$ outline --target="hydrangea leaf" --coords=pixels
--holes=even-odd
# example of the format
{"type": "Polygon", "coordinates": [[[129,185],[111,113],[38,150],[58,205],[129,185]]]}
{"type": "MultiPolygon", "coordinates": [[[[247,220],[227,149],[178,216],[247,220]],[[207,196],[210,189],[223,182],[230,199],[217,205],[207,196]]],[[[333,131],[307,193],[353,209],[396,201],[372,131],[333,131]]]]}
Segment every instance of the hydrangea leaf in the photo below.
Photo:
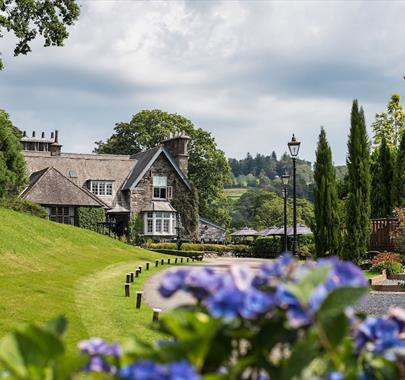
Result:
{"type": "Polygon", "coordinates": [[[347,307],[352,305],[359,301],[362,296],[366,293],[366,288],[342,287],[333,290],[326,298],[321,305],[317,315],[324,317],[338,314],[343,312],[347,307]]]}

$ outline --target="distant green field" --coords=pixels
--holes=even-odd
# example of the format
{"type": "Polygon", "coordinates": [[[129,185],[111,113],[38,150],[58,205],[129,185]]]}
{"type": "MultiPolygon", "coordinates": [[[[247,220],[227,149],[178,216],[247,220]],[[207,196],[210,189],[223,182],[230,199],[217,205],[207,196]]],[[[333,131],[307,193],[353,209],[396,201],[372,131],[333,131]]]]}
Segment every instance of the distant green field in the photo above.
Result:
{"type": "Polygon", "coordinates": [[[228,189],[224,189],[225,193],[225,195],[229,198],[233,200],[236,200],[240,198],[248,189],[244,188],[226,188],[228,189]]]}
{"type": "MultiPolygon", "coordinates": [[[[134,309],[135,297],[125,298],[123,287],[126,273],[134,270],[139,265],[163,256],[162,255],[128,245],[93,232],[67,225],[63,225],[0,208],[0,337],[15,327],[26,322],[36,322],[41,323],[60,314],[65,314],[70,322],[66,338],[70,351],[80,339],[92,336],[100,336],[107,339],[118,339],[133,334],[148,340],[158,337],[156,333],[148,328],[151,317],[151,310],[144,305],[141,311],[134,309]]],[[[134,284],[132,290],[140,290],[145,279],[155,271],[153,264],[152,270],[143,274],[134,284]]]]}

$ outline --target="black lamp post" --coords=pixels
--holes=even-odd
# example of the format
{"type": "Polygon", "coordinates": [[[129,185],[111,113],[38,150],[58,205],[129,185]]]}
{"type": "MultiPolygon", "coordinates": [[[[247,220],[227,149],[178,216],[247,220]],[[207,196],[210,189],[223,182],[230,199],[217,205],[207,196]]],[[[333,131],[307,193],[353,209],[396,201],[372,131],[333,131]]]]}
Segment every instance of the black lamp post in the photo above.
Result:
{"type": "Polygon", "coordinates": [[[291,140],[288,144],[288,146],[293,162],[293,254],[296,255],[297,253],[297,218],[296,197],[296,159],[298,155],[300,147],[300,142],[296,140],[294,133],[291,140]]]}
{"type": "Polygon", "coordinates": [[[284,207],[284,253],[288,252],[288,242],[287,223],[287,201],[288,189],[287,187],[290,176],[286,171],[281,177],[282,182],[283,186],[284,207]]]}

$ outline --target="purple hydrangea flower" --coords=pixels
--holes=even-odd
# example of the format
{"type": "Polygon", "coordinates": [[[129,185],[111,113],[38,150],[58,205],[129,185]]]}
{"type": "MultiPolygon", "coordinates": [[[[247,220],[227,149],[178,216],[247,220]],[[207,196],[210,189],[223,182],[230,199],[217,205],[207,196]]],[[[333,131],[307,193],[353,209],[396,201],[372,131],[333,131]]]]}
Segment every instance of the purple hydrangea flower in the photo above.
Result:
{"type": "Polygon", "coordinates": [[[201,378],[190,364],[184,360],[167,364],[159,364],[149,360],[142,360],[144,361],[139,361],[125,367],[119,372],[119,377],[129,380],[200,380],[201,378]]]}
{"type": "Polygon", "coordinates": [[[178,269],[176,270],[172,270],[167,273],[163,278],[160,284],[159,292],[162,296],[166,298],[170,297],[179,290],[184,288],[184,281],[187,275],[187,271],[183,269],[178,269]]]}
{"type": "Polygon", "coordinates": [[[91,356],[89,362],[86,366],[84,370],[88,372],[102,372],[106,373],[115,374],[116,372],[116,367],[107,363],[102,357],[95,355],[97,356],[91,356]]]}
{"type": "Polygon", "coordinates": [[[214,271],[213,269],[204,267],[205,268],[197,269],[197,268],[189,270],[186,277],[184,282],[185,290],[190,293],[196,298],[201,301],[206,298],[210,295],[218,290],[222,285],[221,276],[214,271]]]}
{"type": "Polygon", "coordinates": [[[254,288],[250,288],[244,295],[244,301],[240,313],[244,318],[251,319],[256,318],[259,314],[263,314],[276,305],[275,298],[274,294],[267,292],[263,292],[254,288]]]}
{"type": "Polygon", "coordinates": [[[344,374],[342,372],[338,371],[331,371],[333,372],[329,372],[327,376],[327,380],[343,380],[344,378],[344,374]]]}
{"type": "Polygon", "coordinates": [[[90,355],[91,356],[107,356],[120,357],[122,354],[122,349],[118,344],[114,343],[110,344],[102,339],[97,337],[93,337],[88,340],[84,340],[79,343],[78,346],[81,351],[90,355]]]}
{"type": "Polygon", "coordinates": [[[270,263],[266,263],[261,266],[258,271],[253,280],[253,285],[257,287],[262,286],[268,285],[273,286],[280,282],[280,280],[284,280],[288,279],[291,274],[291,265],[294,261],[292,254],[285,254],[281,256],[276,260],[270,263]]]}

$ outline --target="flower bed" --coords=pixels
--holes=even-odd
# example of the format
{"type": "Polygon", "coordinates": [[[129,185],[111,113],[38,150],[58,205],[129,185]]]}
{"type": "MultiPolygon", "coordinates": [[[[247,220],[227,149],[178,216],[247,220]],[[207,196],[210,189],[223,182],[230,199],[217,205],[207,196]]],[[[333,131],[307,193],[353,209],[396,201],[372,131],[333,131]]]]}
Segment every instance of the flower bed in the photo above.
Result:
{"type": "Polygon", "coordinates": [[[255,273],[245,267],[235,266],[225,273],[206,268],[176,268],[169,272],[160,285],[160,295],[170,297],[180,291],[191,294],[197,301],[195,305],[182,306],[164,314],[156,327],[168,337],[154,343],[142,343],[142,334],[120,345],[95,338],[79,343],[82,355],[69,362],[64,354],[61,336],[65,326],[64,318],[49,323],[45,328],[30,326],[8,335],[0,343],[0,362],[4,368],[3,377],[17,379],[67,379],[72,373],[91,372],[94,378],[138,380],[304,380],[395,380],[405,378],[405,309],[392,308],[385,317],[377,318],[356,314],[350,306],[358,301],[367,291],[367,282],[361,270],[353,264],[332,258],[301,264],[289,256],[284,256],[277,260],[265,264],[255,273]]]}

